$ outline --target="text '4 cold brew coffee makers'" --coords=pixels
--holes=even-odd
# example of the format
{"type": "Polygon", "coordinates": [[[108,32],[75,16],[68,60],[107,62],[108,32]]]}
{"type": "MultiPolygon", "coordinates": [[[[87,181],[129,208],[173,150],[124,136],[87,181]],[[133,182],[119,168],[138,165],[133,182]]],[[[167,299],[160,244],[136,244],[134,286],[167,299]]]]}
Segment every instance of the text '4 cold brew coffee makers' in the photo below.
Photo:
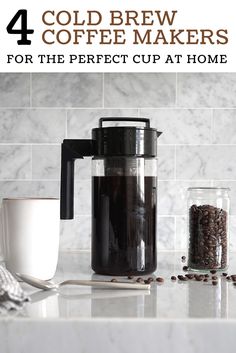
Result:
{"type": "Polygon", "coordinates": [[[99,127],[92,129],[92,140],[64,140],[62,146],[61,195],[61,219],[72,219],[74,215],[74,160],[93,155],[92,162],[92,268],[96,273],[110,275],[139,275],[154,272],[156,268],[156,250],[157,186],[157,139],[161,133],[150,127],[150,119],[132,118],[100,118],[99,127]],[[116,122],[115,126],[103,126],[108,122],[116,122]],[[128,125],[136,124],[133,126],[126,126],[127,122],[133,122],[128,125]],[[122,126],[118,125],[122,122],[122,126]]]}

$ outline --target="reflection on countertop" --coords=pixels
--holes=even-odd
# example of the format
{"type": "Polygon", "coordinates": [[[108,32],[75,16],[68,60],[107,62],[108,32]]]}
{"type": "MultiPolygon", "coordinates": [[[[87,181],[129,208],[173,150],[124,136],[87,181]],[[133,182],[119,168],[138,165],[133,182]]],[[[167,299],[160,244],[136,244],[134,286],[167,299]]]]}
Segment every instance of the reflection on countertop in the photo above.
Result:
{"type": "MultiPolygon", "coordinates": [[[[81,319],[88,318],[129,318],[178,319],[199,318],[203,319],[210,318],[236,318],[236,308],[234,304],[236,296],[236,288],[224,278],[219,276],[220,278],[217,286],[212,286],[210,282],[206,283],[193,281],[183,282],[174,282],[170,280],[170,276],[182,273],[182,267],[181,256],[184,253],[170,252],[163,252],[158,254],[158,269],[154,275],[165,277],[165,282],[161,285],[153,283],[150,291],[95,289],[88,287],[65,287],[60,289],[60,292],[52,291],[44,292],[31,287],[22,283],[23,288],[31,295],[31,303],[27,304],[21,312],[13,315],[18,318],[73,318],[81,319]]],[[[88,278],[105,279],[109,280],[111,277],[98,276],[91,271],[90,266],[90,254],[87,252],[80,252],[66,253],[60,253],[60,258],[57,273],[54,280],[59,281],[66,279],[83,279],[88,278]]],[[[236,254],[231,254],[231,268],[228,273],[233,273],[233,269],[236,269],[236,254]]],[[[120,278],[124,281],[128,278],[120,278]]]]}

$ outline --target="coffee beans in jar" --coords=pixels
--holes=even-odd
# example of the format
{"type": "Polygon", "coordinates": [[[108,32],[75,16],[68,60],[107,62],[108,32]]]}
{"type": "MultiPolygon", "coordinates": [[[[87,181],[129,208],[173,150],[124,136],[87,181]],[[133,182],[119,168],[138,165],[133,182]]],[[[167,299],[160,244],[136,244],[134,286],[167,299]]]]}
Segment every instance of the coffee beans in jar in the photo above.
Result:
{"type": "Polygon", "coordinates": [[[228,266],[228,226],[229,204],[228,189],[216,188],[189,188],[189,234],[188,257],[188,267],[193,270],[225,270],[228,266]]]}

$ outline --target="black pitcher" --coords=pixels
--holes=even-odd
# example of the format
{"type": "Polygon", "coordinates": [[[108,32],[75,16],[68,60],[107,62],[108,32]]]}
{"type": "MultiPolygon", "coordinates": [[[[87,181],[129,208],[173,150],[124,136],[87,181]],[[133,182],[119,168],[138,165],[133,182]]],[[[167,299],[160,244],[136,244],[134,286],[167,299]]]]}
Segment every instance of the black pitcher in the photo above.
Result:
{"type": "Polygon", "coordinates": [[[100,118],[99,123],[99,128],[92,129],[92,140],[64,140],[62,146],[61,191],[61,219],[73,219],[74,181],[74,160],[86,156],[93,156],[92,163],[92,268],[96,273],[108,275],[140,275],[153,272],[156,268],[156,221],[157,215],[156,211],[157,203],[157,138],[161,133],[150,127],[150,119],[136,118],[100,118]],[[108,121],[123,122],[129,121],[146,124],[144,127],[128,126],[114,126],[104,127],[103,123],[108,121]]]}

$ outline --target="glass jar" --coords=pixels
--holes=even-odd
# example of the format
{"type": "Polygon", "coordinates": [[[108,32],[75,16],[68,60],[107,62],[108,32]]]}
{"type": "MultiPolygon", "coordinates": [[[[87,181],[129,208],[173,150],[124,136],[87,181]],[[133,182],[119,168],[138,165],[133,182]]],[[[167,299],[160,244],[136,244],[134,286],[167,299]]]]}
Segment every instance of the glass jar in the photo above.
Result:
{"type": "Polygon", "coordinates": [[[204,187],[200,188],[188,188],[188,232],[189,236],[188,249],[188,266],[190,270],[202,271],[215,270],[224,270],[228,268],[229,238],[229,211],[230,205],[229,192],[230,188],[213,188],[204,187]]]}

